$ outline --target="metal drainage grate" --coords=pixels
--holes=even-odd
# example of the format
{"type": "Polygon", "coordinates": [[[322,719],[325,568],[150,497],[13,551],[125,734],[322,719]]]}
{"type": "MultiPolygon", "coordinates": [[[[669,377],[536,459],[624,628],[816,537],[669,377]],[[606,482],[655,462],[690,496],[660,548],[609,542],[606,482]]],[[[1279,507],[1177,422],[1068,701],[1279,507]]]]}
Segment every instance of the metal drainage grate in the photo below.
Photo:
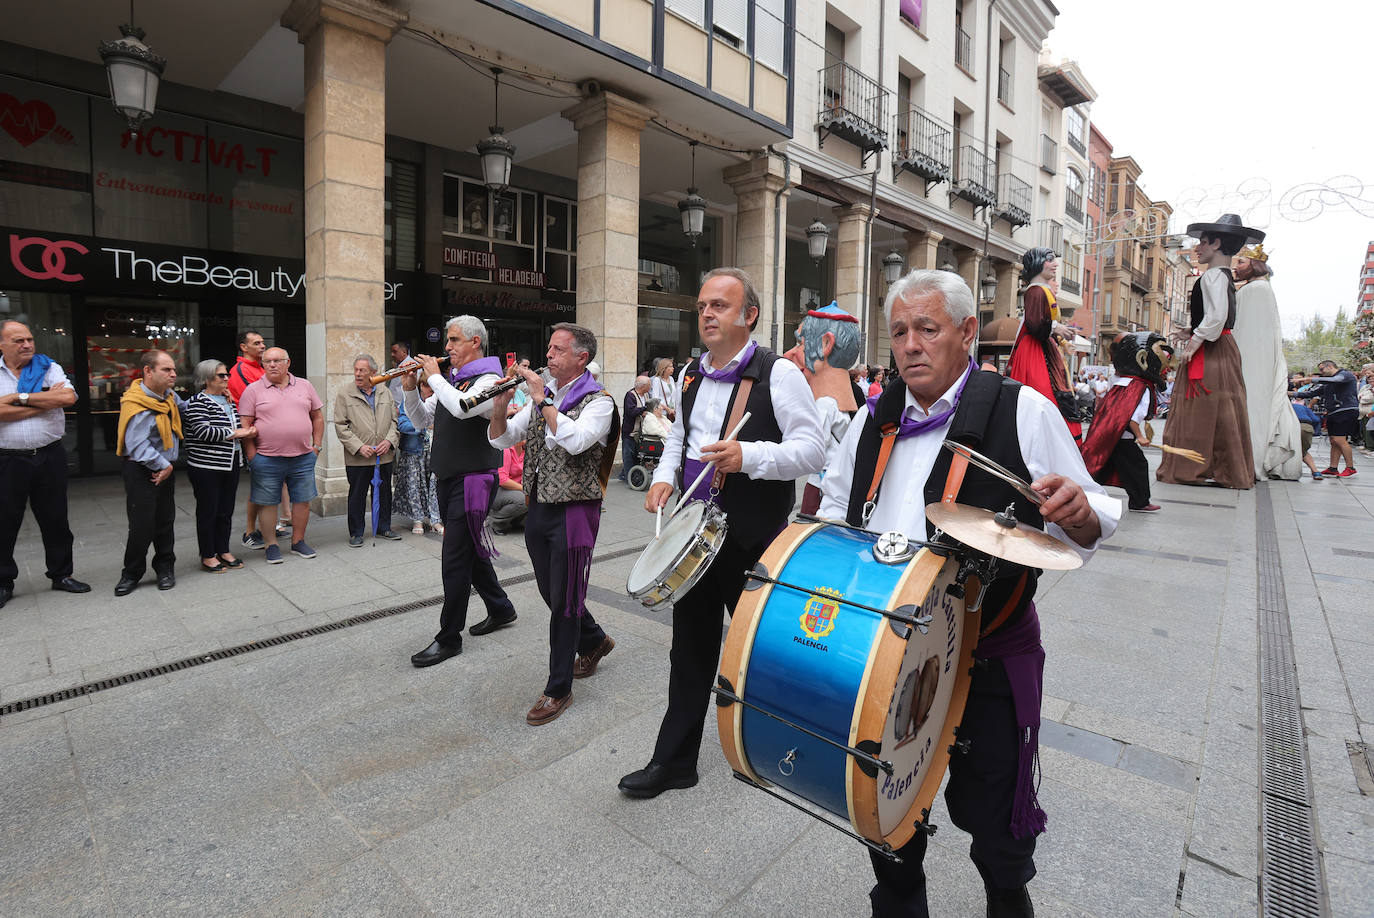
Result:
{"type": "Polygon", "coordinates": [[[1309,770],[1289,619],[1286,603],[1271,496],[1267,483],[1256,487],[1261,747],[1261,916],[1319,918],[1328,914],[1321,857],[1316,847],[1309,770]]]}
{"type": "MultiPolygon", "coordinates": [[[[86,683],[43,695],[17,700],[0,706],[0,716],[26,711],[174,672],[241,655],[247,653],[380,620],[442,603],[444,598],[440,595],[371,611],[334,622],[221,649],[134,672],[86,683]]],[[[644,546],[637,546],[595,556],[593,561],[609,561],[640,552],[644,546]]],[[[533,581],[536,577],[532,571],[499,580],[504,588],[533,581]]]]}

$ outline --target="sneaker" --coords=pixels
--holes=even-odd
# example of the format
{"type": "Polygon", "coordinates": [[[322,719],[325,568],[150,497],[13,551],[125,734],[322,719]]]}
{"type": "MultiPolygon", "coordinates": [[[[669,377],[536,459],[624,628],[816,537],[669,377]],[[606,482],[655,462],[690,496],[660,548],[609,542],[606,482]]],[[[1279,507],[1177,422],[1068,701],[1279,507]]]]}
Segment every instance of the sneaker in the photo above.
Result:
{"type": "Polygon", "coordinates": [[[363,547],[364,542],[364,538],[359,535],[357,536],[350,536],[348,543],[351,548],[363,547]]]}
{"type": "Polygon", "coordinates": [[[279,538],[287,536],[290,532],[291,528],[289,524],[284,524],[279,521],[276,526],[275,533],[279,538]]]}
{"type": "Polygon", "coordinates": [[[1312,480],[1317,481],[1323,480],[1323,474],[1319,472],[1312,472],[1312,480]]]}
{"type": "Polygon", "coordinates": [[[317,554],[315,550],[302,540],[293,543],[290,550],[295,554],[306,559],[314,559],[317,554]]]}
{"type": "Polygon", "coordinates": [[[1131,512],[1153,513],[1161,510],[1161,506],[1154,504],[1149,504],[1139,508],[1129,508],[1131,512]]]}
{"type": "Polygon", "coordinates": [[[283,563],[284,559],[279,545],[274,544],[266,547],[265,559],[268,564],[279,564],[283,563]]]}
{"type": "Polygon", "coordinates": [[[244,548],[251,550],[262,550],[266,547],[262,534],[260,530],[256,530],[250,533],[245,533],[242,537],[242,544],[244,548]]]}
{"type": "Polygon", "coordinates": [[[398,541],[404,538],[393,530],[388,529],[388,530],[378,532],[376,535],[381,538],[393,541],[398,541]]]}
{"type": "Polygon", "coordinates": [[[1329,467],[1324,469],[1322,473],[1324,475],[1336,476],[1340,474],[1338,469],[1334,467],[1329,467]]]}
{"type": "Polygon", "coordinates": [[[1351,477],[1357,474],[1357,470],[1352,467],[1348,467],[1338,473],[1338,477],[1351,477]]]}
{"type": "Polygon", "coordinates": [[[424,523],[416,521],[411,530],[412,534],[420,535],[424,533],[424,523]]]}

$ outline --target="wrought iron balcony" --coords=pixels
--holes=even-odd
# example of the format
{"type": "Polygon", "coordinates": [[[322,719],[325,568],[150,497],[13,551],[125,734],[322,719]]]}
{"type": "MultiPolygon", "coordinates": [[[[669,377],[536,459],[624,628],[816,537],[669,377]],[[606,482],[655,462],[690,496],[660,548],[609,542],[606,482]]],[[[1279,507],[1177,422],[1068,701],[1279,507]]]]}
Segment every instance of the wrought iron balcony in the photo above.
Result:
{"type": "Polygon", "coordinates": [[[894,167],[912,172],[930,182],[950,181],[952,161],[952,129],[919,108],[913,107],[896,115],[894,129],[895,140],[893,153],[894,167]]]}
{"type": "Polygon", "coordinates": [[[1030,222],[1031,186],[1026,182],[1011,173],[1003,173],[998,180],[998,188],[996,216],[1005,220],[1014,228],[1026,225],[1030,222]]]}
{"type": "Polygon", "coordinates": [[[1081,155],[1087,156],[1087,148],[1084,139],[1071,131],[1066,136],[1068,145],[1081,155]]]}
{"type": "Polygon", "coordinates": [[[1058,144],[1046,134],[1041,134],[1041,169],[1052,175],[1057,172],[1058,162],[1058,144]]]}
{"type": "Polygon", "coordinates": [[[1069,200],[1065,205],[1065,211],[1067,216],[1079,223],[1082,224],[1084,220],[1084,213],[1082,205],[1069,200]]]}
{"type": "Polygon", "coordinates": [[[1150,293],[1150,288],[1149,275],[1144,271],[1131,266],[1129,273],[1130,273],[1130,283],[1131,287],[1141,293],[1150,293]]]}
{"type": "Polygon", "coordinates": [[[992,161],[976,145],[968,144],[960,149],[958,166],[952,192],[956,196],[971,202],[976,207],[985,207],[997,204],[995,184],[995,172],[992,161]]]}
{"type": "Polygon", "coordinates": [[[1041,219],[1038,223],[1038,246],[1047,247],[1058,253],[1063,253],[1064,247],[1063,226],[1059,221],[1048,219],[1041,219]]]}
{"type": "Polygon", "coordinates": [[[1078,280],[1067,278],[1060,279],[1061,290],[1077,295],[1081,293],[1081,286],[1078,280]]]}
{"type": "Polygon", "coordinates": [[[820,134],[819,143],[822,147],[827,136],[834,134],[858,146],[863,153],[862,159],[866,161],[868,154],[887,147],[887,134],[883,127],[886,120],[886,91],[877,82],[850,65],[840,62],[820,70],[821,96],[817,123],[820,134]]]}
{"type": "Polygon", "coordinates": [[[967,71],[972,71],[973,65],[973,49],[972,36],[960,27],[956,27],[956,44],[955,55],[956,63],[967,71]]]}
{"type": "Polygon", "coordinates": [[[998,75],[997,96],[998,100],[1010,107],[1012,106],[1012,79],[1011,74],[1006,68],[999,68],[998,75]]]}

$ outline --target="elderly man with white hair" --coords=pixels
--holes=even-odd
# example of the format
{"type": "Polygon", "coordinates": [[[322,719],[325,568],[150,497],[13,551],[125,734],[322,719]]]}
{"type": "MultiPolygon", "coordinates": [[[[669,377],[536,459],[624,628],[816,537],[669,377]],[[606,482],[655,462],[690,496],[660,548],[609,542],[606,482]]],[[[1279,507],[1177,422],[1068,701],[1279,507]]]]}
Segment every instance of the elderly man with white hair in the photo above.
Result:
{"type": "MultiPolygon", "coordinates": [[[[972,291],[958,275],[940,270],[917,270],[900,279],[889,291],[884,310],[898,372],[874,403],[857,413],[825,478],[819,514],[880,533],[898,532],[918,541],[934,536],[923,510],[954,486],[960,503],[1000,510],[1014,503],[1018,520],[1047,532],[1087,558],[1116,528],[1121,505],[1092,480],[1056,405],[1034,389],[976,367],[969,355],[979,329],[972,291]],[[951,476],[953,453],[940,447],[947,438],[962,442],[1016,473],[1045,500],[1038,506],[1000,479],[971,470],[959,488],[951,476]],[[866,512],[867,495],[877,492],[866,512]]],[[[1035,840],[1047,822],[1034,794],[1044,650],[1033,599],[1038,571],[1003,562],[986,591],[970,691],[958,737],[971,740],[966,754],[952,756],[946,799],[952,822],[972,835],[970,854],[985,883],[989,916],[1032,916],[1027,884],[1034,875],[1035,840]]],[[[898,853],[900,862],[872,855],[877,882],[870,894],[875,917],[927,915],[924,859],[927,834],[919,831],[898,853]]]]}
{"type": "Polygon", "coordinates": [[[354,385],[340,390],[335,399],[334,422],[336,434],[345,451],[345,470],[349,486],[347,513],[350,548],[363,546],[368,494],[374,477],[378,478],[378,509],[373,523],[376,536],[390,540],[398,540],[402,537],[391,529],[392,495],[392,476],[399,439],[397,423],[397,407],[389,387],[373,385],[371,378],[379,372],[377,362],[371,355],[364,353],[356,356],[353,365],[354,385]]]}

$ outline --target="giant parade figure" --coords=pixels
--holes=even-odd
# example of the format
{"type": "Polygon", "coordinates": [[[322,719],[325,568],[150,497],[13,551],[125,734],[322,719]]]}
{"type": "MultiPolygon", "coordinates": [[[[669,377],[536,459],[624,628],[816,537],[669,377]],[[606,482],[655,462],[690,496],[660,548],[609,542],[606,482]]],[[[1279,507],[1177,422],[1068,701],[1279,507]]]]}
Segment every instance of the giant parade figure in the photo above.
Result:
{"type": "Polygon", "coordinates": [[[1293,480],[1300,478],[1302,465],[1301,431],[1287,394],[1287,364],[1283,353],[1280,318],[1270,279],[1273,273],[1267,264],[1269,256],[1259,244],[1242,250],[1232,269],[1236,281],[1243,283],[1236,293],[1236,316],[1233,334],[1241,355],[1247,400],[1249,427],[1256,479],[1275,478],[1293,480]]]}

